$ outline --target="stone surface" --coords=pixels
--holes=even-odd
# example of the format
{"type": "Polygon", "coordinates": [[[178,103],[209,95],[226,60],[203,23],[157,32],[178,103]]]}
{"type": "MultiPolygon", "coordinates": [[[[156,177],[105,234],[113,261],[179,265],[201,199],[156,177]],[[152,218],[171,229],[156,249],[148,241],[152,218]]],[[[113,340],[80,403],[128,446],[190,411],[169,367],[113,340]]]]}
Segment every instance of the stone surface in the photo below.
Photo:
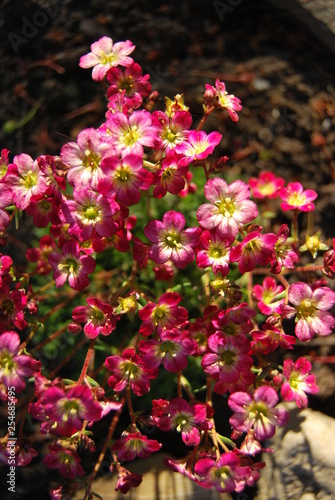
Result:
{"type": "Polygon", "coordinates": [[[269,3],[275,7],[286,10],[307,26],[313,34],[331,50],[335,53],[335,4],[334,0],[268,0],[269,3]]]}
{"type": "Polygon", "coordinates": [[[258,484],[259,489],[255,500],[330,500],[335,498],[335,419],[313,410],[307,409],[300,412],[295,409],[290,411],[291,419],[286,427],[278,429],[273,439],[267,444],[274,448],[275,452],[264,457],[267,465],[261,474],[261,478],[258,484]]]}

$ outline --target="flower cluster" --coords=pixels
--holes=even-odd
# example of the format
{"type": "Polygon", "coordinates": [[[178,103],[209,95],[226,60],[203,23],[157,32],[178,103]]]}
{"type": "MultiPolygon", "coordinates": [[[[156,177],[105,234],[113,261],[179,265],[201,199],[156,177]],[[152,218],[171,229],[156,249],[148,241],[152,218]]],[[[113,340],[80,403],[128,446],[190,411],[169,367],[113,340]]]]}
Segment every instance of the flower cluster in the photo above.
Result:
{"type": "MultiPolygon", "coordinates": [[[[293,355],[297,341],[308,342],[316,335],[331,335],[335,322],[331,311],[335,303],[335,295],[327,279],[335,276],[335,251],[321,241],[321,233],[307,234],[303,246],[299,240],[298,217],[314,210],[317,193],[266,171],[247,182],[237,178],[228,182],[215,166],[227,163],[227,156],[220,156],[221,133],[215,131],[207,133],[200,128],[211,113],[224,109],[235,123],[242,108],[240,100],[226,91],[225,84],[216,79],[215,86],[207,84],[203,96],[204,118],[196,125],[182,95],[165,100],[165,110],[156,110],[157,92],[152,92],[149,75],[143,75],[141,67],[130,57],[135,47],[129,40],[115,43],[106,36],[91,45],[91,52],[81,57],[79,66],[92,69],[92,80],[106,80],[108,101],[104,123],[81,131],[76,139],[64,144],[58,156],[42,155],[35,159],[22,152],[10,161],[9,150],[2,149],[0,176],[0,239],[5,247],[7,227],[22,215],[31,216],[41,238],[26,252],[29,267],[24,273],[15,266],[15,257],[0,253],[0,398],[7,401],[9,388],[14,388],[20,410],[16,450],[16,465],[26,465],[37,456],[26,420],[27,412],[39,426],[38,439],[45,439],[43,465],[59,471],[61,486],[51,492],[53,498],[69,498],[82,487],[90,497],[93,480],[109,446],[111,471],[118,475],[117,491],[125,493],[142,482],[142,477],[129,471],[123,463],[148,456],[160,450],[164,444],[145,435],[154,431],[177,432],[190,453],[182,460],[168,459],[166,465],[205,488],[215,488],[220,492],[238,492],[255,483],[264,464],[256,456],[264,449],[261,442],[272,437],[277,427],[287,424],[289,414],[279,402],[294,401],[300,409],[308,406],[307,394],[315,394],[318,389],[309,359],[293,355]],[[82,463],[83,453],[92,455],[96,448],[95,424],[110,425],[95,466],[82,463]],[[282,211],[292,213],[292,228],[268,217],[261,207],[279,200],[282,211]],[[221,436],[221,420],[230,414],[231,436],[221,436]],[[19,397],[33,381],[35,387],[34,400],[19,397]],[[213,402],[213,391],[225,407],[223,413],[213,402]],[[145,409],[135,407],[141,398],[152,403],[145,409]],[[322,263],[315,262],[325,250],[322,263]],[[112,411],[108,423],[103,418],[112,411]],[[299,263],[298,281],[295,271],[299,263]]],[[[8,463],[7,443],[11,435],[1,438],[1,460],[8,463]]]]}

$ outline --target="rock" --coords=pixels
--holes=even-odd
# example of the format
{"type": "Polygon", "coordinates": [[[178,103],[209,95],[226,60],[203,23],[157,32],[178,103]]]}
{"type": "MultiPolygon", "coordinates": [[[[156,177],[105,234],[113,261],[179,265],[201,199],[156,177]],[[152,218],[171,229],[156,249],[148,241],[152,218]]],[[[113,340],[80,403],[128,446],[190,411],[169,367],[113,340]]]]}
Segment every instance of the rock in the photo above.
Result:
{"type": "Polygon", "coordinates": [[[266,466],[261,473],[261,477],[258,483],[258,493],[255,500],[334,500],[335,484],[334,470],[335,466],[335,448],[334,444],[335,430],[335,419],[310,409],[299,411],[295,408],[290,413],[290,420],[287,426],[277,430],[276,435],[266,444],[276,450],[271,454],[267,454],[265,458],[266,466]]]}
{"type": "Polygon", "coordinates": [[[306,25],[309,30],[323,43],[333,52],[335,52],[335,4],[334,0],[268,0],[269,3],[275,7],[286,10],[301,22],[306,25]]]}

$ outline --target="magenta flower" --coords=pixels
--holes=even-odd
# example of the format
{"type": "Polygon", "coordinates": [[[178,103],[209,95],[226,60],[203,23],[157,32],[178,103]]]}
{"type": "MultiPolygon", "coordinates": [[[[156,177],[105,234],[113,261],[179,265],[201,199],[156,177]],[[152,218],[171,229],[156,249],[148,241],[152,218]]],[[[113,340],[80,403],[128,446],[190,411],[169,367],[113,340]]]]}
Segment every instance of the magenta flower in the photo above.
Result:
{"type": "Polygon", "coordinates": [[[64,441],[56,441],[58,442],[48,445],[49,452],[44,458],[42,463],[51,469],[59,469],[60,474],[67,479],[74,479],[77,475],[82,476],[86,474],[80,463],[80,458],[78,454],[75,450],[73,446],[64,441]]]}
{"type": "Polygon", "coordinates": [[[83,129],[78,135],[77,142],[68,143],[63,146],[60,153],[62,161],[70,168],[67,174],[67,179],[69,183],[79,189],[85,186],[89,186],[96,190],[99,181],[105,177],[101,169],[101,163],[104,158],[115,155],[114,149],[108,142],[104,142],[103,138],[99,132],[93,128],[83,129]]]}
{"type": "Polygon", "coordinates": [[[154,175],[143,167],[143,160],[142,156],[132,154],[124,156],[122,160],[117,157],[113,157],[109,158],[103,162],[102,167],[104,174],[107,176],[99,182],[97,189],[99,192],[109,198],[116,194],[116,199],[128,207],[139,202],[141,195],[139,190],[148,190],[152,183],[154,175]]]}
{"type": "Polygon", "coordinates": [[[258,178],[253,177],[249,179],[248,183],[252,190],[253,197],[258,199],[273,198],[277,198],[279,190],[285,185],[285,180],[281,177],[276,177],[272,172],[268,171],[264,171],[260,173],[258,178]]]}
{"type": "Polygon", "coordinates": [[[204,104],[208,106],[214,105],[215,107],[223,109],[227,109],[230,117],[236,123],[239,119],[237,112],[242,110],[242,107],[240,99],[231,94],[226,91],[226,87],[224,82],[220,82],[219,79],[216,79],[215,84],[215,88],[207,83],[206,88],[204,96],[204,104]]]}
{"type": "Polygon", "coordinates": [[[183,307],[178,305],[181,300],[181,298],[179,294],[175,292],[168,292],[161,295],[157,304],[152,302],[147,303],[138,313],[139,317],[143,322],[139,330],[142,335],[149,336],[156,328],[158,333],[161,333],[164,329],[171,330],[185,323],[188,318],[188,311],[183,307]]]}
{"type": "Polygon", "coordinates": [[[10,217],[8,213],[5,209],[11,205],[13,197],[13,193],[11,188],[3,184],[0,184],[1,187],[0,192],[0,232],[4,231],[7,226],[9,225],[10,221],[10,217]]]}
{"type": "Polygon", "coordinates": [[[37,262],[36,273],[43,275],[49,274],[53,270],[48,260],[49,256],[52,251],[56,251],[56,245],[55,240],[48,235],[46,235],[40,238],[38,247],[29,248],[26,253],[26,257],[29,262],[37,262]]]}
{"type": "Polygon", "coordinates": [[[118,42],[114,44],[111,38],[104,36],[90,46],[91,52],[85,55],[80,58],[79,66],[82,68],[89,68],[93,67],[92,74],[92,78],[97,81],[102,80],[110,68],[120,65],[123,66],[129,66],[133,63],[133,59],[129,57],[135,48],[131,41],[118,42]]]}
{"type": "Polygon", "coordinates": [[[134,473],[132,473],[125,468],[118,465],[116,470],[113,464],[110,469],[112,471],[117,470],[118,478],[117,487],[116,485],[115,491],[119,491],[124,494],[128,493],[131,488],[139,486],[142,481],[142,475],[134,473]]]}
{"type": "Polygon", "coordinates": [[[259,230],[250,232],[244,239],[243,241],[231,249],[230,258],[231,262],[239,261],[239,271],[243,274],[246,272],[252,271],[257,265],[267,265],[272,259],[274,251],[274,246],[277,240],[277,235],[271,233],[261,234],[259,230]]]}
{"type": "Polygon", "coordinates": [[[296,342],[296,337],[286,334],[283,329],[280,325],[276,326],[268,322],[267,322],[262,326],[262,330],[256,330],[252,332],[251,351],[252,355],[253,354],[261,353],[266,355],[274,351],[279,347],[286,349],[293,349],[293,346],[296,342]]]}
{"type": "Polygon", "coordinates": [[[281,304],[284,304],[285,300],[284,298],[280,298],[282,293],[284,290],[283,286],[277,284],[276,280],[274,278],[267,276],[263,281],[262,285],[256,284],[253,288],[253,296],[258,300],[257,305],[261,313],[265,315],[277,314],[281,314],[281,304]]]}
{"type": "Polygon", "coordinates": [[[178,194],[184,189],[185,185],[185,176],[188,170],[188,166],[181,166],[179,163],[180,157],[173,152],[164,158],[162,162],[161,167],[154,175],[154,182],[152,183],[156,185],[153,191],[153,195],[158,198],[161,198],[165,196],[167,192],[174,194],[178,194]]]}
{"type": "Polygon", "coordinates": [[[16,394],[20,392],[25,388],[25,378],[29,377],[40,370],[41,363],[29,356],[23,354],[19,354],[20,338],[16,332],[12,331],[6,331],[0,335],[0,384],[3,384],[7,388],[14,386],[16,394]]]}
{"type": "Polygon", "coordinates": [[[8,171],[9,163],[9,155],[10,151],[9,150],[4,148],[4,149],[1,150],[0,159],[0,183],[2,183],[5,181],[6,175],[8,171]]]}
{"type": "Polygon", "coordinates": [[[212,267],[213,272],[216,274],[220,272],[222,276],[227,276],[229,269],[231,246],[232,241],[221,236],[214,231],[204,230],[200,236],[199,245],[196,250],[196,264],[201,268],[212,267]]]}
{"type": "Polygon", "coordinates": [[[319,390],[318,386],[316,384],[316,379],[315,375],[311,374],[312,366],[310,362],[305,357],[299,357],[296,362],[290,359],[284,360],[283,373],[286,379],[282,385],[281,390],[281,395],[284,401],[295,401],[299,408],[306,408],[308,403],[306,393],[316,394],[319,390]]]}
{"type": "Polygon", "coordinates": [[[235,479],[242,477],[250,472],[250,467],[239,467],[239,459],[236,453],[232,452],[223,453],[216,461],[212,458],[201,458],[195,463],[194,471],[198,478],[197,482],[202,486],[208,488],[215,487],[217,491],[221,493],[226,492],[231,492],[235,491],[236,487],[235,479]]]}
{"type": "Polygon", "coordinates": [[[172,330],[163,330],[160,334],[160,340],[153,339],[142,341],[141,340],[138,347],[142,357],[143,361],[148,368],[153,369],[158,368],[162,364],[167,371],[177,372],[186,368],[187,364],[187,356],[193,354],[196,349],[197,345],[196,341],[187,337],[176,329],[172,330]]]}
{"type": "Polygon", "coordinates": [[[167,114],[161,111],[155,111],[152,116],[153,124],[158,128],[158,137],[156,145],[156,148],[160,149],[164,149],[167,156],[173,151],[176,146],[185,143],[187,143],[188,131],[192,124],[192,116],[188,111],[180,110],[168,118],[167,114]]]}
{"type": "Polygon", "coordinates": [[[73,309],[72,316],[73,320],[80,323],[85,323],[84,332],[87,337],[92,339],[97,337],[100,333],[105,336],[109,335],[114,330],[116,326],[117,317],[113,313],[113,307],[109,304],[102,301],[95,297],[87,297],[87,306],[79,306],[73,309]]]}
{"type": "Polygon", "coordinates": [[[42,397],[42,403],[44,410],[46,416],[49,420],[46,427],[50,433],[65,436],[70,436],[81,429],[85,420],[91,422],[100,420],[102,413],[102,407],[94,398],[91,389],[85,385],[78,385],[69,389],[66,393],[61,389],[55,386],[48,388],[42,397]]]}
{"type": "Polygon", "coordinates": [[[102,135],[108,138],[108,142],[115,148],[117,154],[124,156],[130,154],[137,155],[143,157],[143,146],[155,147],[157,139],[157,129],[152,124],[151,114],[144,110],[139,110],[131,113],[129,117],[120,112],[117,112],[108,117],[107,121],[99,129],[102,135]]]}
{"type": "Polygon", "coordinates": [[[124,494],[128,493],[131,488],[139,486],[141,484],[143,475],[132,473],[124,467],[117,463],[112,463],[109,469],[113,472],[117,472],[118,478],[117,485],[114,491],[119,491],[124,494]]]}
{"type": "Polygon", "coordinates": [[[10,271],[11,267],[13,263],[12,258],[8,256],[1,253],[0,254],[0,288],[2,287],[3,283],[3,278],[1,277],[8,275],[10,271]]]}
{"type": "Polygon", "coordinates": [[[215,147],[220,143],[222,136],[219,132],[212,132],[208,135],[203,131],[190,131],[187,135],[187,142],[182,142],[175,145],[174,151],[178,154],[182,155],[183,158],[180,161],[180,165],[189,165],[192,161],[205,159],[211,154],[213,153],[215,147]]]}
{"type": "Polygon", "coordinates": [[[293,307],[284,305],[282,309],[285,317],[290,318],[296,315],[295,332],[300,341],[309,341],[317,334],[324,336],[330,335],[335,324],[335,319],[329,311],[335,304],[335,292],[328,287],[323,287],[317,288],[313,291],[311,287],[307,284],[302,282],[298,282],[291,285],[288,290],[288,298],[293,307]]]}
{"type": "Polygon", "coordinates": [[[124,72],[118,67],[113,67],[109,69],[106,75],[106,80],[110,85],[107,91],[107,96],[110,101],[115,101],[123,90],[124,92],[124,100],[130,108],[135,109],[139,107],[142,103],[143,98],[147,97],[151,91],[151,85],[149,82],[150,75],[149,74],[142,76],[142,69],[140,65],[135,62],[125,68],[124,72]]]}
{"type": "Polygon", "coordinates": [[[59,216],[60,203],[63,198],[57,199],[45,195],[35,201],[32,200],[26,209],[26,213],[33,216],[33,224],[37,227],[41,228],[43,227],[47,227],[49,223],[57,225],[61,223],[59,216]]]}
{"type": "Polygon", "coordinates": [[[9,284],[5,280],[0,288],[0,331],[3,331],[7,329],[11,329],[14,325],[17,329],[22,330],[27,326],[27,324],[24,311],[27,305],[27,301],[28,301],[26,293],[24,289],[18,290],[19,289],[10,290],[9,284]]]}
{"type": "Polygon", "coordinates": [[[167,413],[162,415],[157,422],[158,428],[164,431],[176,430],[181,433],[183,442],[187,445],[190,446],[198,445],[200,441],[200,430],[207,430],[211,428],[211,424],[207,419],[207,408],[205,404],[200,404],[190,405],[184,398],[175,398],[167,405],[166,410],[167,413]]]}
{"type": "Polygon", "coordinates": [[[304,212],[308,212],[314,210],[315,206],[312,202],[318,197],[317,193],[313,190],[308,189],[304,191],[303,186],[298,182],[294,182],[288,184],[286,188],[284,187],[279,190],[279,195],[283,202],[280,206],[284,211],[293,210],[299,210],[304,212]]]}
{"type": "Polygon", "coordinates": [[[278,237],[277,241],[274,246],[274,254],[273,259],[271,262],[271,272],[275,274],[279,274],[283,266],[289,269],[294,269],[295,265],[299,261],[299,256],[295,250],[289,245],[287,241],[289,236],[289,229],[287,224],[283,224],[279,229],[278,233],[278,237]]]}
{"type": "Polygon", "coordinates": [[[67,280],[70,286],[71,287],[79,291],[89,285],[89,280],[88,275],[94,271],[96,265],[95,261],[91,256],[81,253],[79,243],[75,241],[70,241],[65,243],[64,243],[61,250],[62,254],[58,252],[51,252],[49,256],[49,262],[54,270],[53,277],[56,283],[56,287],[60,287],[64,285],[67,280]]]}
{"type": "Polygon", "coordinates": [[[148,436],[142,435],[139,431],[131,433],[124,433],[120,439],[119,439],[112,445],[111,450],[113,453],[117,453],[118,460],[122,462],[127,461],[131,461],[138,457],[142,458],[146,458],[150,457],[153,452],[159,451],[162,446],[158,441],[146,438],[148,436]]]}
{"type": "Polygon", "coordinates": [[[27,208],[30,203],[33,196],[37,198],[42,197],[45,193],[47,189],[47,182],[45,177],[40,169],[37,161],[32,159],[29,155],[23,153],[14,157],[13,162],[10,166],[6,178],[6,185],[11,188],[13,195],[13,201],[18,209],[23,210],[27,208]]]}
{"type": "Polygon", "coordinates": [[[197,216],[200,226],[206,229],[211,230],[215,229],[218,232],[225,238],[233,240],[237,235],[239,228],[250,222],[258,216],[258,210],[256,204],[249,200],[250,194],[250,189],[248,185],[241,181],[235,181],[229,185],[222,178],[208,179],[204,187],[205,196],[212,203],[201,205],[197,211],[197,216]]]}
{"type": "Polygon", "coordinates": [[[162,221],[156,220],[150,221],[144,229],[144,233],[149,240],[153,243],[149,251],[149,257],[158,264],[162,264],[170,260],[179,268],[183,268],[189,263],[193,261],[195,256],[194,248],[197,244],[201,230],[200,228],[189,228],[184,231],[185,219],[182,213],[172,210],[165,213],[162,221]]]}
{"type": "Polygon", "coordinates": [[[236,392],[230,395],[228,400],[228,404],[235,413],[229,420],[230,423],[236,431],[247,432],[252,428],[254,429],[254,434],[257,440],[262,441],[266,439],[270,439],[275,433],[275,426],[284,426],[288,421],[289,415],[286,409],[282,408],[275,408],[279,400],[276,390],[269,386],[261,386],[255,390],[253,399],[248,393],[242,392],[236,392]]]}
{"type": "Polygon", "coordinates": [[[208,347],[211,352],[205,354],[201,362],[201,366],[205,372],[211,375],[214,380],[219,380],[228,383],[233,383],[239,380],[241,372],[249,372],[254,360],[248,353],[250,349],[250,342],[245,336],[242,342],[239,337],[226,337],[223,332],[218,331],[209,337],[208,342],[208,347]]]}
{"type": "Polygon", "coordinates": [[[60,217],[63,223],[69,224],[68,231],[69,235],[81,241],[88,241],[96,236],[100,237],[111,237],[119,228],[114,219],[120,211],[120,205],[113,199],[109,200],[103,195],[89,189],[85,188],[79,190],[75,189],[73,193],[74,200],[65,201],[61,206],[60,217]]]}
{"type": "Polygon", "coordinates": [[[114,391],[120,392],[126,388],[128,384],[136,395],[141,396],[147,393],[150,389],[150,379],[156,378],[159,370],[151,370],[146,367],[141,357],[137,355],[133,348],[127,348],[123,351],[122,356],[115,355],[107,357],[105,361],[105,365],[112,373],[108,380],[108,384],[112,387],[114,391]]]}

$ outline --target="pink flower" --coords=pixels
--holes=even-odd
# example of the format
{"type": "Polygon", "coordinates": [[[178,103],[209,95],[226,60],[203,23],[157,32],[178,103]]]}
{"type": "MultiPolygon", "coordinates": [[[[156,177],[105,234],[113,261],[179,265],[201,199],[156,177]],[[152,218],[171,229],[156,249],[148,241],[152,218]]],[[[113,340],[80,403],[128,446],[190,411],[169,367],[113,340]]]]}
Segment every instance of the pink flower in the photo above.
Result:
{"type": "Polygon", "coordinates": [[[128,384],[136,395],[141,396],[147,393],[150,389],[150,379],[156,378],[159,370],[151,370],[146,367],[141,357],[137,355],[133,348],[126,348],[123,352],[121,357],[117,355],[106,357],[105,364],[106,368],[112,372],[112,374],[108,380],[108,384],[112,387],[114,391],[120,392],[126,388],[128,384]]]}
{"type": "Polygon", "coordinates": [[[127,56],[132,53],[135,48],[131,41],[118,42],[114,44],[111,38],[104,36],[91,45],[91,52],[85,55],[80,58],[79,66],[83,68],[89,68],[93,67],[92,74],[92,78],[97,81],[102,80],[110,68],[120,65],[123,66],[129,66],[133,63],[133,59],[127,56]]]}
{"type": "Polygon", "coordinates": [[[7,226],[9,225],[10,221],[10,217],[8,213],[5,209],[11,205],[13,197],[13,193],[11,188],[3,184],[0,184],[1,187],[0,192],[0,232],[4,231],[7,226]]]}
{"type": "Polygon", "coordinates": [[[150,221],[144,229],[144,233],[149,240],[153,243],[149,251],[149,257],[158,264],[162,264],[170,260],[179,268],[183,268],[188,264],[194,260],[195,255],[194,248],[197,244],[201,230],[200,228],[189,228],[184,231],[185,219],[182,213],[172,210],[165,213],[162,221],[156,220],[150,221]]]}
{"type": "Polygon", "coordinates": [[[231,262],[239,261],[239,269],[242,275],[243,273],[251,271],[258,265],[266,265],[271,261],[274,250],[274,245],[277,240],[277,236],[271,233],[261,234],[260,231],[251,231],[244,239],[242,243],[240,243],[231,249],[230,258],[231,262]]]}
{"type": "Polygon", "coordinates": [[[275,314],[281,314],[281,304],[284,304],[285,300],[284,298],[279,298],[280,295],[284,290],[283,286],[277,284],[274,278],[267,276],[263,281],[262,285],[256,284],[253,288],[253,296],[258,300],[257,305],[261,313],[266,315],[275,314]]]}
{"type": "Polygon", "coordinates": [[[205,404],[200,404],[190,405],[184,398],[175,398],[168,403],[161,417],[157,419],[158,428],[164,431],[176,430],[182,434],[182,439],[185,444],[189,446],[199,445],[200,440],[200,430],[208,430],[213,426],[207,419],[207,408],[205,404]]]}
{"type": "Polygon", "coordinates": [[[235,430],[243,432],[248,432],[252,427],[254,430],[254,434],[257,440],[262,441],[266,439],[270,439],[275,433],[275,426],[284,426],[288,421],[289,415],[286,409],[282,408],[274,408],[277,404],[279,400],[276,390],[269,386],[261,386],[255,390],[253,399],[248,393],[242,392],[236,392],[230,395],[228,401],[229,406],[235,412],[229,421],[235,430]]]}
{"type": "Polygon", "coordinates": [[[19,289],[10,290],[9,284],[4,281],[0,289],[0,330],[10,329],[14,325],[17,329],[22,330],[26,328],[27,324],[24,311],[27,305],[27,296],[24,289],[18,290],[19,289]]]}
{"type": "Polygon", "coordinates": [[[94,398],[91,389],[85,385],[78,385],[69,389],[66,393],[61,389],[54,386],[49,388],[42,396],[42,403],[46,417],[48,418],[47,427],[50,433],[64,436],[70,436],[77,431],[82,429],[83,423],[86,419],[91,422],[100,420],[102,413],[102,407],[94,398]]]}
{"type": "Polygon", "coordinates": [[[208,106],[214,105],[218,108],[227,109],[230,117],[236,123],[239,119],[237,112],[242,110],[242,107],[240,99],[230,94],[226,90],[225,83],[218,80],[220,79],[216,79],[215,84],[215,88],[207,83],[206,88],[204,96],[204,104],[208,106]]]}
{"type": "Polygon", "coordinates": [[[72,316],[73,320],[80,323],[85,323],[84,332],[87,337],[92,339],[97,337],[100,333],[105,336],[109,335],[114,330],[116,326],[117,317],[113,313],[113,307],[109,304],[102,301],[95,297],[87,297],[87,306],[79,306],[73,309],[72,316]]]}
{"type": "Polygon", "coordinates": [[[208,341],[209,353],[205,354],[201,362],[201,366],[205,372],[211,375],[214,380],[219,380],[229,384],[238,381],[241,372],[249,372],[254,360],[249,356],[250,342],[245,336],[243,341],[238,337],[226,337],[223,332],[218,331],[209,337],[208,341]]]}
{"type": "Polygon", "coordinates": [[[29,262],[37,262],[36,271],[38,274],[45,275],[49,274],[51,272],[52,268],[48,261],[49,256],[52,251],[56,251],[56,244],[53,238],[52,239],[48,234],[40,238],[38,247],[30,248],[26,251],[26,256],[29,262]]]}
{"type": "Polygon", "coordinates": [[[158,304],[151,302],[147,303],[138,313],[139,317],[143,322],[139,330],[140,334],[147,336],[154,332],[155,328],[159,334],[165,329],[170,330],[185,323],[188,318],[188,311],[183,307],[178,305],[181,300],[181,298],[179,294],[175,292],[166,292],[159,299],[158,304]]]}
{"type": "Polygon", "coordinates": [[[10,271],[11,267],[13,263],[12,258],[8,256],[1,253],[0,254],[0,287],[2,287],[3,283],[3,278],[1,277],[8,275],[10,271]]]}
{"type": "Polygon", "coordinates": [[[189,165],[192,161],[205,159],[211,154],[213,153],[215,147],[220,143],[222,136],[219,132],[212,132],[208,135],[203,131],[190,131],[187,136],[187,142],[183,142],[176,145],[174,149],[176,153],[182,155],[183,157],[180,161],[180,165],[189,165]]]}
{"type": "Polygon", "coordinates": [[[128,206],[138,203],[141,197],[140,190],[148,190],[152,183],[154,175],[143,167],[143,157],[138,155],[130,154],[125,156],[122,160],[117,157],[111,157],[104,161],[102,167],[104,174],[107,176],[99,182],[97,189],[99,192],[109,198],[114,195],[117,197],[115,198],[125,205],[128,206]]]}
{"type": "Polygon", "coordinates": [[[158,128],[158,137],[156,147],[160,149],[164,148],[167,156],[173,151],[177,145],[180,145],[187,142],[188,133],[187,132],[192,124],[192,115],[187,111],[182,110],[178,111],[169,118],[166,113],[159,111],[155,111],[152,116],[153,120],[153,124],[158,128]]]}
{"type": "Polygon", "coordinates": [[[143,146],[155,147],[157,133],[157,129],[152,124],[151,114],[144,110],[133,111],[129,117],[120,112],[117,112],[109,117],[105,123],[99,129],[102,135],[108,138],[108,142],[114,147],[117,153],[123,156],[130,154],[141,156],[143,156],[143,146]]]}
{"type": "Polygon", "coordinates": [[[285,401],[295,401],[299,408],[306,408],[308,403],[306,393],[316,394],[319,390],[318,386],[316,384],[316,379],[315,375],[311,374],[312,365],[305,357],[299,357],[296,362],[290,359],[284,360],[283,373],[286,379],[282,385],[281,390],[281,395],[285,401]]]}
{"type": "Polygon", "coordinates": [[[106,80],[110,85],[107,91],[107,96],[110,101],[115,101],[123,90],[124,92],[124,99],[128,106],[134,109],[138,108],[142,103],[143,98],[147,97],[151,91],[151,85],[149,82],[150,75],[149,74],[142,76],[142,69],[140,65],[135,62],[126,67],[124,73],[119,67],[113,67],[109,69],[106,75],[106,80]]]}
{"type": "Polygon", "coordinates": [[[262,330],[252,332],[251,351],[252,355],[253,354],[261,353],[266,355],[274,351],[279,347],[286,349],[293,349],[293,346],[296,342],[296,337],[286,334],[281,326],[277,326],[267,322],[262,326],[262,330]]]}
{"type": "Polygon", "coordinates": [[[174,194],[178,194],[184,189],[185,185],[185,176],[188,170],[188,166],[181,166],[179,163],[180,157],[173,152],[166,156],[163,160],[160,168],[154,175],[154,182],[153,182],[156,186],[153,191],[153,195],[158,198],[164,197],[167,192],[174,194]]]}
{"type": "Polygon", "coordinates": [[[278,198],[278,192],[285,184],[285,180],[280,177],[276,177],[272,172],[268,171],[260,172],[259,178],[252,177],[248,182],[248,183],[252,190],[253,197],[258,199],[273,198],[278,198]]]}
{"type": "Polygon", "coordinates": [[[302,282],[298,282],[291,285],[288,290],[288,297],[289,301],[294,307],[282,305],[282,309],[284,316],[290,318],[296,315],[296,320],[295,332],[300,341],[309,341],[317,334],[324,336],[330,335],[335,324],[335,319],[329,311],[335,304],[335,292],[328,287],[321,287],[317,288],[313,291],[311,287],[307,284],[302,282]]]}
{"type": "Polygon", "coordinates": [[[9,150],[4,148],[4,149],[1,150],[0,163],[0,183],[4,182],[6,175],[8,171],[9,163],[9,155],[10,151],[9,150]]]}
{"type": "Polygon", "coordinates": [[[226,276],[229,272],[229,267],[231,247],[231,240],[222,237],[214,231],[204,230],[200,237],[199,246],[196,250],[196,264],[201,268],[212,267],[213,272],[216,274],[220,272],[222,276],[226,276]]]}
{"type": "Polygon", "coordinates": [[[113,199],[108,200],[106,197],[87,188],[79,189],[75,189],[73,193],[74,200],[65,201],[61,206],[60,217],[63,223],[69,223],[68,231],[69,235],[76,238],[80,241],[86,241],[95,237],[95,235],[102,237],[111,237],[119,228],[114,219],[121,209],[118,203],[113,199]]]}
{"type": "Polygon", "coordinates": [[[332,279],[335,278],[335,238],[333,238],[333,248],[327,251],[323,256],[323,262],[324,266],[323,270],[322,270],[325,275],[332,279]]]}
{"type": "Polygon", "coordinates": [[[141,340],[138,347],[145,365],[151,369],[158,368],[162,364],[167,371],[177,372],[186,368],[187,364],[187,356],[193,354],[197,346],[196,341],[189,338],[184,335],[176,329],[172,330],[163,330],[160,334],[160,340],[153,339],[142,341],[141,340]]]}
{"type": "MultiPolygon", "coordinates": [[[[132,473],[123,467],[119,466],[117,467],[118,479],[117,485],[114,491],[119,491],[124,494],[128,493],[129,490],[133,487],[137,487],[142,481],[142,475],[136,474],[137,473],[132,473]]],[[[111,470],[114,471],[115,469],[114,467],[112,463],[111,470]]]]}
{"type": "Polygon", "coordinates": [[[250,467],[239,467],[239,459],[235,452],[228,452],[222,454],[216,461],[212,458],[201,458],[196,463],[194,469],[195,474],[200,478],[196,481],[202,486],[208,488],[215,487],[217,491],[221,493],[226,492],[234,492],[236,488],[235,478],[236,479],[250,472],[250,467]]]}
{"type": "Polygon", "coordinates": [[[69,445],[65,442],[58,442],[48,445],[49,453],[45,456],[43,460],[43,464],[52,469],[59,469],[60,474],[67,479],[74,479],[77,475],[82,476],[86,474],[80,463],[80,458],[78,454],[75,450],[73,446],[69,445]]]}
{"type": "Polygon", "coordinates": [[[12,331],[6,331],[0,335],[0,384],[3,384],[7,388],[14,386],[16,394],[20,392],[25,388],[25,378],[29,377],[40,370],[41,363],[29,356],[23,354],[19,354],[20,338],[16,332],[12,331]]]}
{"type": "Polygon", "coordinates": [[[61,199],[57,199],[45,195],[35,201],[32,198],[30,203],[26,209],[26,213],[33,216],[33,223],[35,226],[40,228],[45,227],[50,223],[56,225],[61,223],[58,212],[59,212],[61,199]]]}
{"type": "Polygon", "coordinates": [[[199,223],[203,228],[211,230],[214,229],[224,237],[233,240],[236,236],[240,227],[252,221],[258,214],[258,210],[256,204],[249,200],[250,194],[250,187],[243,182],[238,180],[229,185],[222,178],[214,178],[207,181],[204,188],[205,196],[212,203],[201,205],[197,211],[197,216],[199,223]]]}
{"type": "Polygon", "coordinates": [[[133,461],[136,457],[145,458],[149,458],[153,452],[159,451],[162,446],[158,441],[146,438],[148,436],[142,435],[139,431],[131,433],[124,433],[120,439],[119,439],[112,445],[111,450],[112,452],[116,452],[118,460],[122,462],[127,461],[133,461]]]}
{"type": "Polygon", "coordinates": [[[8,173],[6,177],[6,185],[11,188],[13,195],[13,201],[18,209],[23,210],[27,208],[30,203],[33,196],[37,198],[42,197],[45,193],[47,189],[47,184],[46,179],[40,169],[37,161],[32,159],[29,155],[23,153],[14,157],[13,162],[9,167],[8,173]]]}
{"type": "Polygon", "coordinates": [[[278,232],[278,237],[277,241],[274,246],[274,254],[273,259],[271,262],[271,272],[275,274],[279,274],[283,266],[289,269],[294,269],[295,265],[299,261],[299,256],[295,250],[295,249],[290,246],[287,241],[289,236],[289,229],[287,225],[283,224],[280,228],[278,232]]]}
{"type": "Polygon", "coordinates": [[[64,285],[67,280],[71,287],[77,290],[81,290],[88,286],[89,282],[88,274],[93,272],[96,264],[94,259],[90,256],[81,253],[80,247],[78,242],[72,240],[63,244],[62,249],[61,248],[62,254],[58,252],[51,252],[49,256],[49,262],[54,270],[53,277],[56,283],[56,287],[60,287],[64,285]]]}
{"type": "Polygon", "coordinates": [[[81,131],[78,135],[77,142],[71,142],[66,144],[62,147],[60,155],[63,162],[70,167],[67,175],[67,179],[69,183],[77,188],[81,188],[85,186],[89,186],[96,190],[99,181],[105,176],[101,169],[101,163],[104,158],[115,155],[114,148],[108,142],[104,142],[103,138],[99,132],[93,128],[89,128],[81,131]]]}
{"type": "Polygon", "coordinates": [[[286,188],[282,187],[279,191],[279,195],[283,202],[280,206],[284,211],[293,210],[299,210],[304,212],[308,212],[314,210],[315,206],[312,202],[318,197],[317,193],[313,190],[307,189],[309,190],[304,191],[303,186],[298,182],[294,182],[288,184],[286,188]]]}

